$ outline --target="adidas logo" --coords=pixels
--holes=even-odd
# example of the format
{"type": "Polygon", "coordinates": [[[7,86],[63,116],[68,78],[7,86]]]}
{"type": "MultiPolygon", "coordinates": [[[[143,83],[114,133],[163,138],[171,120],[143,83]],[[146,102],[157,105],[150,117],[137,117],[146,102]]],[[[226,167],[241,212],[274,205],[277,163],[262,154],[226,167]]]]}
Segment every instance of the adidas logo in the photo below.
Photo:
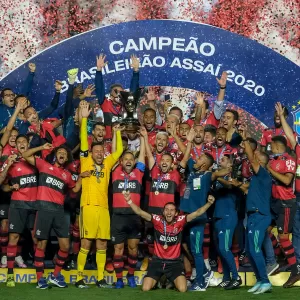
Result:
{"type": "Polygon", "coordinates": [[[219,234],[223,234],[223,231],[220,231],[219,234]]]}
{"type": "Polygon", "coordinates": [[[22,169],[20,168],[18,168],[17,171],[22,171],[22,169]]]}
{"type": "Polygon", "coordinates": [[[251,229],[250,231],[249,229],[249,233],[252,233],[251,229]]]}

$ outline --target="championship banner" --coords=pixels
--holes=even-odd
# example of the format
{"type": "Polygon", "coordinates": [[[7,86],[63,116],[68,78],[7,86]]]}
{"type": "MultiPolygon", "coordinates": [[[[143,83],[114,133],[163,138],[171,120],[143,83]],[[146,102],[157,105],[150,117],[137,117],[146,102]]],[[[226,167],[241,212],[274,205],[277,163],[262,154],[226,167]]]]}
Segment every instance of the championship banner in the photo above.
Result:
{"type": "Polygon", "coordinates": [[[1,88],[11,87],[19,91],[28,73],[27,62],[36,62],[37,68],[32,94],[30,98],[36,108],[40,109],[46,106],[52,98],[54,92],[53,87],[55,80],[63,80],[63,93],[67,91],[68,85],[66,71],[72,68],[79,68],[79,73],[76,82],[86,85],[93,83],[96,70],[96,55],[104,53],[108,62],[103,72],[106,89],[113,83],[121,83],[124,87],[129,87],[132,71],[130,67],[130,55],[134,54],[140,58],[140,86],[166,86],[187,88],[206,92],[212,95],[217,93],[216,77],[220,77],[222,71],[228,71],[228,82],[226,100],[247,111],[268,126],[272,126],[274,105],[278,100],[288,107],[294,106],[300,99],[300,67],[279,54],[255,41],[209,25],[183,21],[167,20],[145,20],[123,23],[102,27],[73,37],[63,41],[41,52],[7,75],[0,83],[1,88]]]}

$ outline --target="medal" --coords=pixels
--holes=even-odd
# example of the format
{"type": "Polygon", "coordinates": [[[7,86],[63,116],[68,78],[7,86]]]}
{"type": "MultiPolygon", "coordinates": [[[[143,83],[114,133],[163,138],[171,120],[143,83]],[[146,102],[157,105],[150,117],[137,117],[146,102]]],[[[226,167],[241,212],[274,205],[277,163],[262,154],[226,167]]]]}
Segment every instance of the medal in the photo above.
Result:
{"type": "Polygon", "coordinates": [[[155,195],[159,195],[159,191],[155,191],[154,195],[155,193],[155,195]]]}
{"type": "Polygon", "coordinates": [[[102,182],[100,180],[100,176],[102,168],[102,166],[100,166],[100,168],[99,172],[97,167],[95,163],[94,168],[95,166],[95,172],[97,184],[98,183],[102,182]]]}
{"type": "Polygon", "coordinates": [[[97,183],[100,183],[100,179],[101,178],[97,177],[97,183]]]}
{"type": "Polygon", "coordinates": [[[168,245],[166,244],[164,244],[163,249],[167,250],[168,249],[168,245]]]}

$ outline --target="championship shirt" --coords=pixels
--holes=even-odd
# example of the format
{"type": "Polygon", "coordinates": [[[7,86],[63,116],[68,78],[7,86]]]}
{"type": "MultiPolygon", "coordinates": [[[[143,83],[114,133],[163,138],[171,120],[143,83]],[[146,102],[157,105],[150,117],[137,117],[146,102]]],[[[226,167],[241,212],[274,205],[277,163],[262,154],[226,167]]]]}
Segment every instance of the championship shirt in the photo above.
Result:
{"type": "MultiPolygon", "coordinates": [[[[270,152],[271,150],[271,142],[273,137],[276,136],[283,136],[286,138],[287,142],[287,146],[290,148],[292,148],[291,144],[289,140],[285,134],[283,129],[281,128],[269,128],[264,130],[260,143],[262,147],[266,147],[266,150],[270,152]]],[[[293,135],[294,133],[295,138],[297,138],[297,135],[294,131],[293,135]]]]}
{"type": "Polygon", "coordinates": [[[172,170],[167,173],[162,173],[157,165],[154,165],[151,171],[151,177],[152,179],[150,188],[148,212],[153,213],[161,213],[162,209],[166,203],[171,202],[175,202],[175,194],[179,188],[180,180],[180,176],[178,170],[172,170]]]}
{"type": "Polygon", "coordinates": [[[9,168],[8,175],[8,179],[12,185],[17,184],[19,185],[19,190],[12,191],[11,198],[10,207],[14,208],[29,209],[34,209],[34,204],[37,198],[38,183],[37,174],[37,170],[23,159],[19,160],[21,161],[15,163],[9,168]]]}
{"type": "Polygon", "coordinates": [[[52,211],[55,210],[64,209],[64,205],[65,197],[69,189],[71,189],[75,187],[76,182],[72,180],[72,176],[69,171],[51,164],[40,158],[35,158],[35,165],[39,172],[38,185],[36,205],[36,210],[48,210],[52,211]]]}
{"type": "Polygon", "coordinates": [[[217,120],[213,111],[210,111],[208,114],[208,115],[205,119],[201,120],[200,125],[204,126],[209,125],[215,126],[217,129],[219,126],[220,120],[217,120]]]}
{"type": "Polygon", "coordinates": [[[211,151],[210,149],[206,144],[202,143],[202,144],[196,147],[194,144],[191,149],[191,153],[190,155],[194,161],[199,158],[202,154],[207,152],[210,153],[211,151]]]}
{"type": "MultiPolygon", "coordinates": [[[[272,170],[282,174],[290,173],[295,174],[296,172],[296,163],[295,159],[285,152],[284,154],[271,158],[269,164],[272,170]]],[[[272,197],[276,199],[284,200],[288,200],[296,198],[294,194],[293,187],[293,180],[289,186],[284,185],[283,183],[273,178],[272,193],[272,197]]]]}
{"type": "MultiPolygon", "coordinates": [[[[73,181],[77,182],[79,178],[80,172],[80,160],[75,160],[68,165],[67,165],[66,169],[71,173],[73,181]]],[[[75,198],[77,197],[77,193],[74,193],[71,189],[69,192],[70,198],[75,198]]]]}
{"type": "Polygon", "coordinates": [[[131,199],[135,205],[140,206],[140,202],[142,189],[142,180],[144,172],[138,167],[134,168],[130,174],[126,173],[120,165],[112,172],[113,200],[113,214],[135,214],[131,208],[127,203],[124,198],[123,191],[129,191],[131,195],[131,199]]]}
{"type": "Polygon", "coordinates": [[[295,185],[295,189],[297,193],[300,193],[300,145],[298,144],[297,143],[295,150],[297,158],[297,165],[296,174],[295,185]]]}
{"type": "Polygon", "coordinates": [[[180,258],[181,254],[182,233],[184,226],[187,222],[186,219],[186,215],[177,216],[171,225],[164,221],[163,216],[152,214],[151,222],[153,223],[154,229],[154,255],[160,259],[173,260],[180,258]]]}
{"type": "MultiPolygon", "coordinates": [[[[105,158],[109,155],[111,154],[112,150],[112,146],[111,141],[104,140],[103,142],[104,152],[104,158],[105,158]]],[[[89,136],[88,139],[89,151],[91,151],[91,147],[93,142],[93,136],[89,136]]]]}
{"type": "Polygon", "coordinates": [[[2,152],[2,156],[7,156],[8,158],[8,156],[16,154],[16,155],[18,154],[18,150],[14,147],[13,147],[8,144],[6,144],[3,148],[2,152]]]}
{"type": "Polygon", "coordinates": [[[164,130],[165,128],[163,126],[155,125],[151,130],[147,132],[148,136],[148,142],[153,148],[155,147],[156,139],[156,135],[160,130],[164,130]]]}
{"type": "Polygon", "coordinates": [[[118,160],[121,155],[123,151],[121,134],[120,131],[117,131],[117,151],[106,157],[103,161],[102,165],[99,166],[93,161],[91,153],[89,153],[88,148],[87,125],[87,119],[83,117],[81,127],[81,149],[80,156],[81,172],[89,171],[92,175],[89,177],[82,178],[82,186],[81,201],[80,206],[82,207],[88,205],[100,206],[108,209],[108,189],[110,178],[111,169],[118,160]]]}

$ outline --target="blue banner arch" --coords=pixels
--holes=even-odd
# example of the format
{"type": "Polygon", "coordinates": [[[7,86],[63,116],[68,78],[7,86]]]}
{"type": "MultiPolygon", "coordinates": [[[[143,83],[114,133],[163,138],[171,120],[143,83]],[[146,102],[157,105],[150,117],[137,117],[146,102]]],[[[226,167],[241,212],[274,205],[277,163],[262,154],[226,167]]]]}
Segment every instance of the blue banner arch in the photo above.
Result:
{"type": "Polygon", "coordinates": [[[28,62],[36,62],[37,68],[31,99],[34,105],[39,109],[44,107],[49,101],[53,93],[53,84],[56,79],[64,80],[64,92],[67,88],[66,73],[69,68],[79,68],[78,81],[88,84],[93,82],[95,71],[95,57],[100,53],[105,53],[109,62],[104,72],[104,78],[106,87],[116,82],[128,87],[130,82],[131,74],[129,58],[131,54],[136,54],[141,60],[141,67],[140,84],[144,86],[155,85],[181,87],[204,91],[212,94],[216,93],[217,86],[215,77],[220,75],[223,71],[228,71],[229,77],[226,99],[246,110],[267,125],[272,125],[273,119],[274,103],[280,101],[289,107],[297,103],[300,98],[300,67],[279,54],[255,41],[221,29],[208,25],[185,21],[165,20],[144,20],[110,25],[92,30],[65,40],[49,48],[34,56],[3,78],[0,83],[0,87],[12,87],[18,90],[26,76],[28,62]]]}

